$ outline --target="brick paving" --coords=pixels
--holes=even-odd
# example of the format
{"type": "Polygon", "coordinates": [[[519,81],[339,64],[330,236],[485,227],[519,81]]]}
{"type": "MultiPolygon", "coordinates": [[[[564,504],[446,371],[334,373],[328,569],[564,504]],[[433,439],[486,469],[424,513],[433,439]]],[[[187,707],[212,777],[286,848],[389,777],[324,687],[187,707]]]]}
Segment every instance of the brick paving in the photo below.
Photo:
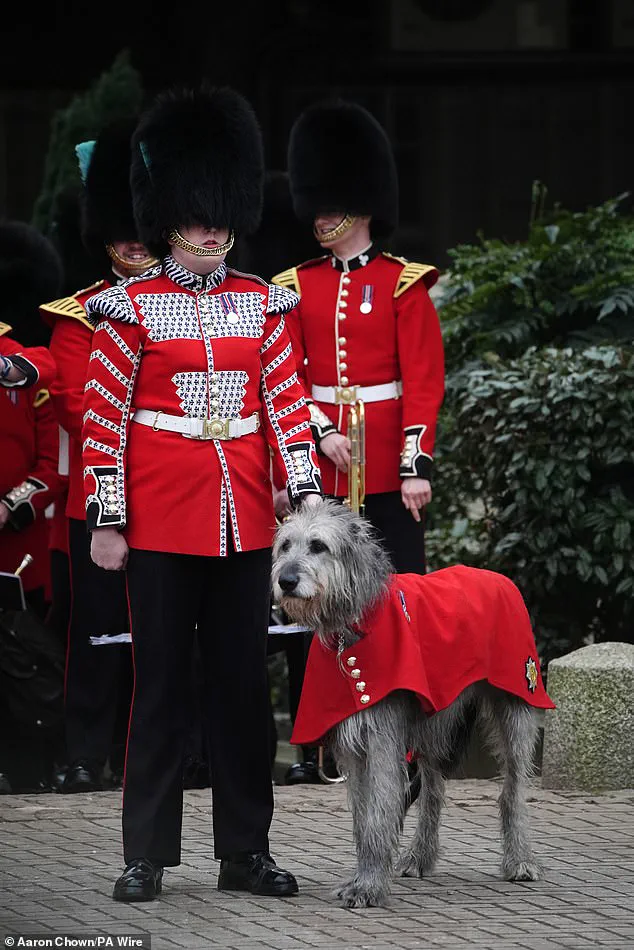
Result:
{"type": "MultiPolygon", "coordinates": [[[[110,900],[113,881],[120,869],[120,794],[112,792],[74,796],[0,796],[0,947],[8,933],[152,934],[152,948],[204,948],[230,950],[391,950],[397,948],[508,950],[584,950],[592,948],[634,949],[634,791],[591,795],[533,789],[531,799],[535,847],[547,868],[544,882],[508,884],[497,877],[499,854],[496,801],[499,786],[495,780],[451,781],[442,832],[443,850],[436,872],[424,881],[396,880],[390,908],[345,910],[336,906],[328,892],[352,865],[351,823],[343,787],[276,787],[276,812],[272,834],[272,851],[279,864],[292,870],[299,879],[300,895],[293,899],[279,900],[221,893],[216,890],[217,866],[210,856],[209,791],[186,791],[183,865],[166,872],[162,900],[147,904],[119,905],[110,900]]],[[[414,819],[408,817],[406,834],[414,819]]]]}

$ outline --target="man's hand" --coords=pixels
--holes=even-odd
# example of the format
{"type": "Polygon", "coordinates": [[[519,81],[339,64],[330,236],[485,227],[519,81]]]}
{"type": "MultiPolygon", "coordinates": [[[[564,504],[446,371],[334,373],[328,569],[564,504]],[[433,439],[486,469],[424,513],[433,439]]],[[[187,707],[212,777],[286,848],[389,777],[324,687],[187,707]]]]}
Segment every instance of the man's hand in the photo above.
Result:
{"type": "Polygon", "coordinates": [[[350,460],[351,444],[349,439],[338,432],[333,432],[325,436],[320,442],[320,450],[325,455],[333,462],[340,471],[347,472],[350,464],[350,460]]]}
{"type": "Polygon", "coordinates": [[[96,565],[106,570],[117,571],[125,569],[128,559],[128,546],[124,536],[115,528],[104,527],[93,530],[91,548],[91,558],[96,565]]]}
{"type": "Polygon", "coordinates": [[[322,504],[323,499],[322,496],[316,493],[310,493],[302,496],[302,502],[301,502],[304,507],[316,507],[322,504]]]}
{"type": "Polygon", "coordinates": [[[275,513],[278,519],[281,521],[292,511],[291,507],[288,492],[286,488],[278,489],[273,485],[273,501],[275,513]]]}
{"type": "Polygon", "coordinates": [[[430,503],[432,496],[431,484],[428,480],[415,477],[408,477],[402,480],[401,491],[402,501],[404,505],[411,513],[413,517],[417,522],[421,521],[420,510],[430,503]]]}
{"type": "Polygon", "coordinates": [[[8,521],[9,517],[9,508],[2,502],[0,502],[0,530],[5,527],[8,521]]]}

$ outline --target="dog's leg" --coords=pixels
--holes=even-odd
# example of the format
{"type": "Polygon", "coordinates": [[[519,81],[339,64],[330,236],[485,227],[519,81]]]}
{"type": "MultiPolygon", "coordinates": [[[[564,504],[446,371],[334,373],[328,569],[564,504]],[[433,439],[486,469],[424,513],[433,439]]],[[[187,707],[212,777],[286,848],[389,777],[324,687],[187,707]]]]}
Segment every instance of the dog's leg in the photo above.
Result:
{"type": "Polygon", "coordinates": [[[397,875],[419,878],[432,871],[436,863],[439,851],[439,833],[440,819],[444,801],[445,781],[440,771],[425,761],[420,761],[421,785],[418,822],[412,841],[402,854],[397,865],[397,875]]]}
{"type": "Polygon", "coordinates": [[[533,770],[533,753],[537,736],[537,723],[533,709],[521,701],[498,692],[491,699],[491,717],[495,725],[496,753],[504,768],[504,780],[499,802],[503,841],[502,873],[505,879],[513,881],[533,881],[541,879],[542,870],[532,851],[528,811],[526,801],[526,784],[533,770]]]}
{"type": "Polygon", "coordinates": [[[336,888],[334,895],[347,907],[385,906],[388,901],[394,862],[398,848],[405,804],[405,794],[407,779],[403,741],[392,721],[383,733],[380,729],[369,730],[366,736],[366,754],[351,761],[348,757],[342,764],[348,772],[348,793],[352,815],[358,867],[352,877],[336,888]]]}

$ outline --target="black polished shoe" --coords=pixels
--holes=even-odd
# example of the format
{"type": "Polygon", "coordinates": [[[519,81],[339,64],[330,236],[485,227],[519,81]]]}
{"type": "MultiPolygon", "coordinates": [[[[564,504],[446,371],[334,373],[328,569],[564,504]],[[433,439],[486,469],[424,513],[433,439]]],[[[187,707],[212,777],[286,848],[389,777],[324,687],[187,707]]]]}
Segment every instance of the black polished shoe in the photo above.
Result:
{"type": "Polygon", "coordinates": [[[309,761],[304,761],[295,763],[289,767],[285,774],[284,781],[284,785],[309,784],[319,783],[320,781],[316,763],[309,761]]]}
{"type": "Polygon", "coordinates": [[[162,884],[163,868],[146,859],[138,859],[127,865],[124,872],[115,883],[113,893],[113,900],[123,902],[138,902],[155,900],[162,892],[162,884]]]}
{"type": "Polygon", "coordinates": [[[221,860],[220,871],[218,881],[218,890],[227,890],[248,891],[252,894],[262,896],[295,896],[298,892],[298,886],[295,877],[289,872],[278,868],[268,852],[260,852],[238,854],[221,860]]]}
{"type": "Polygon", "coordinates": [[[61,786],[61,792],[71,794],[85,792],[101,791],[103,787],[102,779],[98,770],[86,761],[77,761],[69,766],[61,786]]]}

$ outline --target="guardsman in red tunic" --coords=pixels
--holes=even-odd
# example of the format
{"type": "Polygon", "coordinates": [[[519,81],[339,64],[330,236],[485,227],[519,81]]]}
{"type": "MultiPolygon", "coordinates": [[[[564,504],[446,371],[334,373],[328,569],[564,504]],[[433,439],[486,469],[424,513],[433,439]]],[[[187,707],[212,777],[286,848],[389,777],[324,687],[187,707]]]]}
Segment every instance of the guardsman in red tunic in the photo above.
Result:
{"type": "Polygon", "coordinates": [[[366,515],[383,539],[398,572],[425,573],[422,509],[431,501],[431,473],[436,422],[444,391],[443,349],[438,318],[428,292],[439,274],[433,266],[410,262],[380,251],[376,241],[388,237],[396,226],[398,205],[397,177],[391,146],[382,128],[367,111],[354,103],[336,102],[311,107],[296,121],[290,136],[288,164],[295,210],[299,218],[311,226],[327,255],[280,273],[273,281],[298,293],[302,300],[288,321],[296,357],[310,405],[312,427],[321,455],[320,461],[325,493],[340,498],[347,496],[350,446],[347,436],[350,406],[359,399],[365,406],[366,434],[366,515]]]}
{"type": "MultiPolygon", "coordinates": [[[[104,129],[97,142],[81,143],[77,152],[84,182],[82,236],[92,259],[100,264],[104,278],[96,284],[73,295],[47,303],[40,308],[42,318],[52,328],[51,351],[57,363],[58,376],[50,392],[60,428],[61,466],[69,475],[67,509],[72,595],[71,615],[68,634],[65,704],[66,745],[69,765],[61,790],[69,794],[102,788],[103,768],[112,751],[118,706],[129,704],[132,673],[128,646],[91,647],[90,636],[121,634],[130,631],[124,575],[104,571],[93,563],[90,556],[90,541],[86,526],[82,456],[82,436],[84,391],[95,329],[86,317],[85,304],[92,295],[144,271],[156,262],[137,238],[129,184],[130,140],[136,122],[128,119],[104,129]]],[[[119,763],[110,762],[115,772],[119,763]]]]}
{"type": "Polygon", "coordinates": [[[269,758],[266,653],[270,595],[271,549],[275,526],[269,462],[272,449],[277,480],[286,484],[293,504],[320,504],[320,477],[308,414],[284,319],[298,302],[295,293],[229,268],[224,260],[235,234],[256,230],[261,207],[263,169],[261,135],[251,108],[234,90],[206,90],[162,96],[142,119],[133,137],[132,190],[139,235],[151,250],[165,255],[162,263],[144,275],[95,294],[87,303],[87,316],[95,325],[84,407],[83,449],[87,514],[94,562],[112,571],[126,569],[131,612],[135,683],[127,751],[123,806],[124,872],[114,886],[115,901],[152,900],[161,893],[163,868],[180,864],[183,748],[187,730],[191,660],[195,627],[205,681],[212,779],[215,854],[221,861],[218,888],[278,896],[297,893],[295,877],[277,867],[269,854],[268,833],[273,807],[269,758]]]}
{"type": "Polygon", "coordinates": [[[23,572],[23,582],[29,603],[43,615],[50,583],[49,533],[45,510],[63,491],[64,483],[57,473],[58,446],[57,427],[47,388],[54,380],[55,364],[44,344],[46,334],[38,319],[37,307],[42,298],[59,290],[62,277],[61,263],[50,242],[31,227],[21,222],[5,222],[0,227],[0,315],[12,324],[0,322],[0,441],[2,445],[2,461],[0,465],[0,571],[15,572],[27,552],[34,560],[23,572]]]}

